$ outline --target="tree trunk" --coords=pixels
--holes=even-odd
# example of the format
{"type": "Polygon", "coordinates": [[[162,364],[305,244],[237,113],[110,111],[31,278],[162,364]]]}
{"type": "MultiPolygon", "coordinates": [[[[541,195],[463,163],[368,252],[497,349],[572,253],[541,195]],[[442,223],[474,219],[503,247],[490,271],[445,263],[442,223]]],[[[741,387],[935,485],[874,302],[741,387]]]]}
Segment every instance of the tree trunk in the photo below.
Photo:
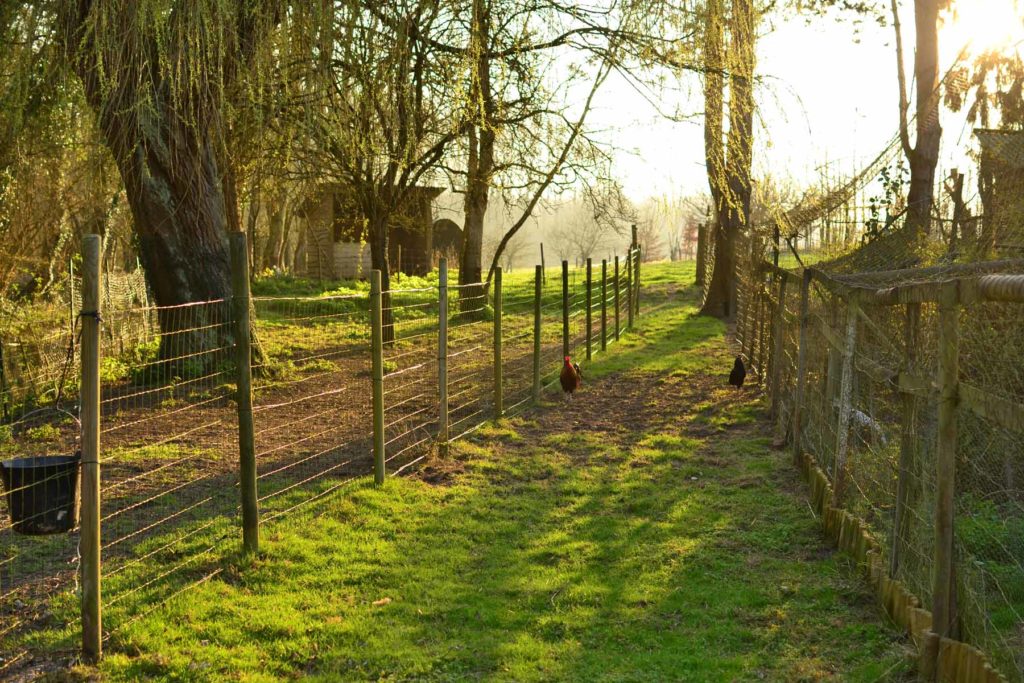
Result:
{"type": "Polygon", "coordinates": [[[465,198],[465,214],[464,239],[459,268],[460,298],[460,310],[467,312],[483,308],[484,285],[473,285],[482,282],[482,259],[484,224],[489,198],[489,189],[493,178],[495,137],[492,120],[495,107],[490,80],[490,60],[486,53],[489,43],[489,12],[485,5],[485,0],[473,0],[473,32],[470,38],[470,47],[477,50],[479,55],[474,68],[472,91],[474,104],[478,102],[481,109],[478,113],[479,123],[471,128],[468,134],[469,142],[469,153],[467,165],[467,186],[465,198]]]}
{"type": "Polygon", "coordinates": [[[736,0],[733,4],[731,20],[731,43],[727,62],[723,47],[724,9],[721,0],[711,0],[707,7],[705,46],[705,151],[710,190],[715,207],[714,248],[715,259],[706,297],[700,313],[728,319],[734,318],[736,309],[735,250],[737,235],[749,225],[751,188],[750,175],[752,142],[753,104],[752,82],[754,69],[755,13],[751,0],[736,0]],[[730,99],[729,110],[728,160],[723,149],[724,73],[728,66],[730,99]]]}
{"type": "Polygon", "coordinates": [[[234,344],[227,304],[181,306],[201,302],[230,299],[232,293],[228,238],[228,220],[238,229],[237,206],[234,202],[234,179],[229,167],[219,162],[216,132],[223,126],[215,119],[222,110],[210,100],[212,87],[179,87],[160,69],[156,36],[139,32],[129,11],[119,18],[125,38],[115,41],[92,31],[91,2],[68,4],[61,19],[64,46],[81,81],[88,104],[98,113],[98,124],[122,176],[133,217],[140,258],[157,307],[161,334],[160,356],[166,361],[162,369],[183,378],[208,370],[198,358],[209,358],[212,363],[218,354],[197,355],[197,351],[234,344]],[[112,81],[103,79],[102,61],[122,62],[112,81]],[[151,55],[156,62],[146,64],[143,55],[151,55]],[[203,119],[205,126],[193,125],[203,119]]]}
{"type": "MultiPolygon", "coordinates": [[[[911,149],[907,132],[905,80],[900,64],[901,116],[901,139],[910,167],[906,228],[917,238],[930,233],[932,207],[934,202],[935,171],[938,161],[941,137],[939,114],[940,93],[939,87],[938,38],[938,20],[939,0],[915,0],[916,47],[914,61],[914,69],[916,85],[916,141],[911,149]]],[[[898,57],[902,59],[901,39],[897,51],[898,57]]],[[[899,39],[898,16],[897,18],[897,36],[899,39]]]]}
{"type": "Polygon", "coordinates": [[[390,271],[388,255],[388,231],[386,214],[382,211],[376,209],[368,213],[369,241],[371,252],[371,262],[372,268],[380,271],[381,275],[382,309],[382,339],[385,344],[391,344],[395,341],[394,318],[391,301],[390,278],[390,271]]]}
{"type": "Polygon", "coordinates": [[[285,213],[287,209],[286,199],[279,202],[275,201],[269,210],[268,227],[268,236],[263,255],[263,268],[278,269],[282,267],[286,237],[285,230],[285,213]]]}

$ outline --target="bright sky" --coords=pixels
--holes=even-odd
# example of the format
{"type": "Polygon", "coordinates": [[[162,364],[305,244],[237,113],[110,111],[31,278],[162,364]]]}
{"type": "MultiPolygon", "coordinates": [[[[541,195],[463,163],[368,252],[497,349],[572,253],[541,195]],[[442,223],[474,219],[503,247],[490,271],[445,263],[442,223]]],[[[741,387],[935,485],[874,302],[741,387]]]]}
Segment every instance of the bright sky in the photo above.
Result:
{"type": "MultiPolygon", "coordinates": [[[[758,43],[758,71],[765,80],[758,97],[761,121],[757,133],[756,176],[769,171],[777,177],[791,177],[800,184],[816,177],[815,168],[827,160],[850,172],[873,158],[896,133],[898,116],[893,29],[867,20],[856,31],[851,21],[795,18],[774,26],[758,43]]],[[[618,155],[617,174],[630,197],[638,202],[649,196],[699,194],[708,190],[704,166],[700,93],[698,88],[689,100],[670,101],[666,108],[696,113],[691,123],[667,122],[621,78],[609,82],[602,94],[590,122],[608,130],[623,153],[618,155]]],[[[1014,44],[1024,36],[1017,0],[959,0],[960,13],[944,26],[940,35],[941,71],[948,69],[956,54],[970,42],[977,48],[994,44],[1014,44]]],[[[946,141],[963,147],[970,142],[970,130],[959,117],[944,112],[942,124],[946,141]]],[[[904,0],[901,13],[909,79],[912,75],[913,10],[910,2],[904,0]]]]}

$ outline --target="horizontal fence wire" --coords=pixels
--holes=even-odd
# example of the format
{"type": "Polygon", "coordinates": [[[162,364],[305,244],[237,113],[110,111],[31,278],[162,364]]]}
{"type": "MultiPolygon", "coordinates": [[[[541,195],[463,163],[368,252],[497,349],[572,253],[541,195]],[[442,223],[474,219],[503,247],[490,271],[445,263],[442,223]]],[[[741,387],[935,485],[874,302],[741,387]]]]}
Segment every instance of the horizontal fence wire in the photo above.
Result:
{"type": "MultiPolygon", "coordinates": [[[[237,324],[230,299],[160,307],[143,295],[121,306],[108,297],[101,326],[101,525],[104,637],[117,642],[124,630],[178,596],[219,576],[241,539],[237,387],[237,324]]],[[[253,424],[259,506],[263,528],[369,477],[373,471],[370,296],[364,292],[348,295],[251,297],[253,424]]],[[[25,635],[45,624],[73,634],[81,627],[76,590],[79,565],[77,519],[65,520],[65,531],[32,537],[15,528],[15,516],[25,524],[78,512],[60,496],[21,511],[11,508],[11,495],[32,490],[25,482],[5,486],[0,525],[0,671],[31,656],[25,635]]],[[[439,439],[438,287],[398,288],[381,296],[385,324],[383,370],[385,463],[389,475],[407,475],[434,453],[439,439]]],[[[81,371],[76,328],[66,322],[30,347],[3,337],[0,451],[4,458],[54,454],[75,455],[78,433],[77,387],[81,371]]],[[[484,283],[448,286],[448,441],[462,438],[494,420],[494,288],[484,283]]],[[[514,414],[533,404],[534,272],[506,272],[502,298],[503,414],[514,414]]],[[[562,284],[558,271],[549,271],[541,287],[540,380],[545,389],[556,385],[562,363],[562,284]]],[[[582,268],[569,268],[569,355],[583,363],[586,339],[586,276],[582,268]]],[[[624,277],[614,284],[610,268],[607,286],[608,344],[613,344],[616,293],[623,332],[629,293],[624,277]]],[[[600,351],[600,279],[595,277],[591,293],[592,355],[600,351]]],[[[67,470],[42,472],[38,482],[65,485],[69,479],[67,470]]],[[[77,460],[70,475],[77,482],[77,460]]]]}

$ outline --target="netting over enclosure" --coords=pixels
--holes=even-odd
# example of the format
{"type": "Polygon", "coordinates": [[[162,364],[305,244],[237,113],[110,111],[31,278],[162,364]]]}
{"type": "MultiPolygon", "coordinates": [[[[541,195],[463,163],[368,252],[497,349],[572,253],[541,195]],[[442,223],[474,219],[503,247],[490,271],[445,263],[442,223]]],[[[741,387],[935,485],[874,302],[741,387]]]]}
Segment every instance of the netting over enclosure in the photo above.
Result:
{"type": "MultiPolygon", "coordinates": [[[[427,457],[487,422],[530,405],[557,380],[564,352],[583,362],[615,341],[637,312],[639,265],[633,251],[618,272],[613,266],[499,273],[491,286],[448,284],[445,267],[434,285],[381,292],[362,283],[347,283],[352,293],[311,296],[248,296],[247,284],[231,299],[155,308],[140,300],[131,305],[107,307],[100,287],[98,313],[79,297],[80,323],[52,331],[52,361],[43,364],[47,378],[33,381],[22,371],[17,385],[4,387],[0,442],[4,479],[0,518],[0,671],[14,671],[36,648],[55,649],[43,633],[63,633],[59,646],[68,649],[85,633],[102,609],[102,641],[117,640],[126,627],[182,592],[231,570],[244,529],[248,545],[246,490],[252,490],[264,530],[286,514],[316,502],[356,480],[410,472],[427,457]],[[91,422],[86,378],[96,375],[100,420],[91,422]],[[98,556],[101,597],[89,578],[90,557],[98,556]],[[98,428],[101,448],[94,456],[88,448],[90,423],[98,428]],[[99,498],[89,492],[92,472],[100,473],[99,498]],[[103,360],[87,351],[92,334],[103,360]],[[247,484],[246,461],[255,465],[252,480],[247,484]],[[95,523],[98,539],[85,533],[95,523]]],[[[6,337],[6,348],[18,348],[18,338],[6,337]]]]}

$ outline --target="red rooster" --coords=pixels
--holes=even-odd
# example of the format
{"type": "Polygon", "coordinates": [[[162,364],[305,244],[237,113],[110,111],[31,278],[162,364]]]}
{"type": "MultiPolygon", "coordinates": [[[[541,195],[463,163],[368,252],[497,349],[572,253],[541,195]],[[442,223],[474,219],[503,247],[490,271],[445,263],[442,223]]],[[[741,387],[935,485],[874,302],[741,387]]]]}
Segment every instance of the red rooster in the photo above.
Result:
{"type": "Polygon", "coordinates": [[[581,386],[582,380],[582,375],[580,367],[577,363],[572,362],[570,356],[564,356],[564,364],[560,373],[560,383],[563,390],[570,399],[573,393],[581,386]]]}

